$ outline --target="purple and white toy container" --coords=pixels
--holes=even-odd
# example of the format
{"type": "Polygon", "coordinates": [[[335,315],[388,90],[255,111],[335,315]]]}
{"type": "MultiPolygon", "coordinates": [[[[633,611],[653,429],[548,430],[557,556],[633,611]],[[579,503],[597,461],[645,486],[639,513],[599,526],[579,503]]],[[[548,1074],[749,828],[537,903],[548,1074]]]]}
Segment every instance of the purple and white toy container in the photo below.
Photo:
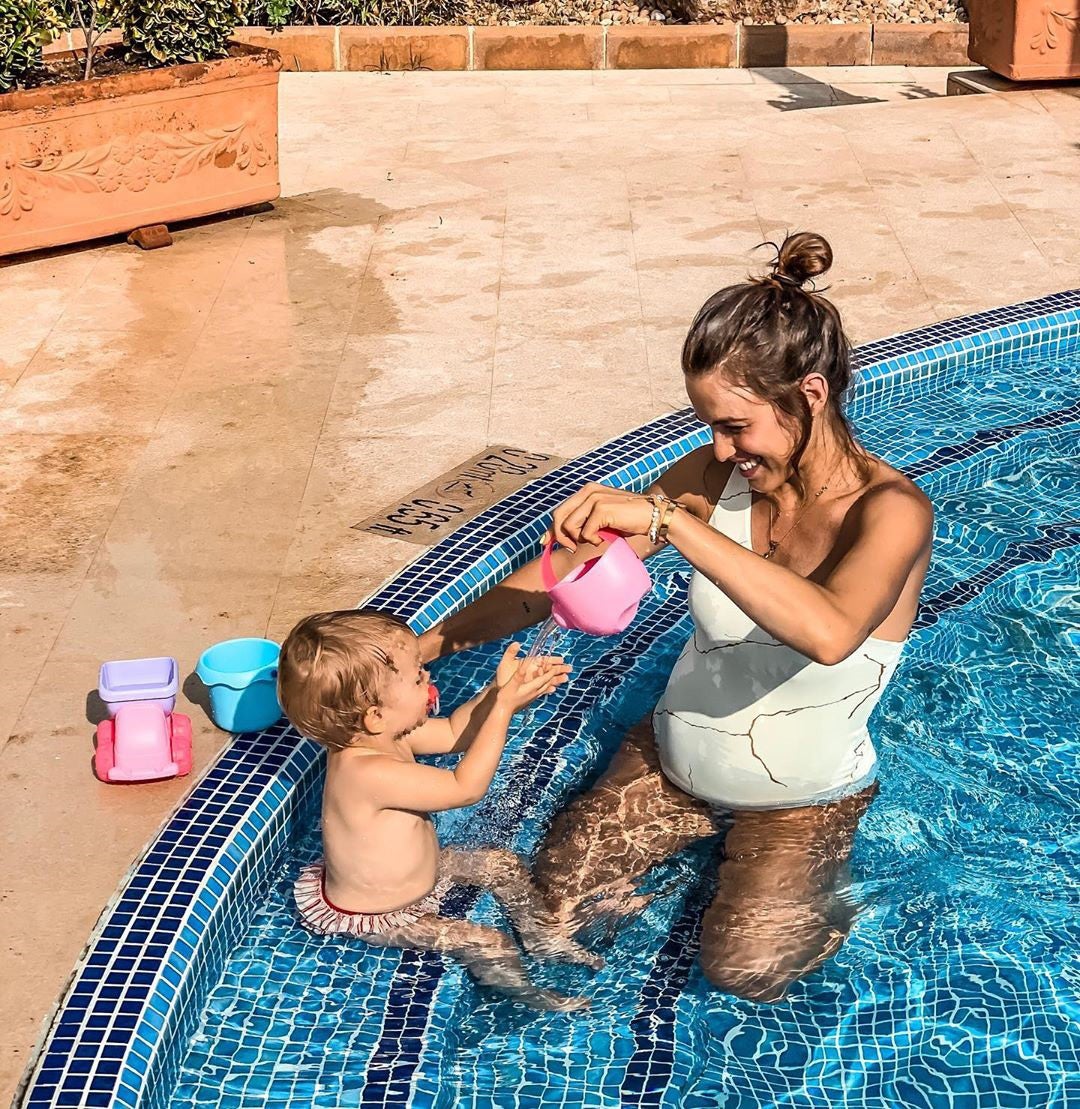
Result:
{"type": "Polygon", "coordinates": [[[100,669],[98,692],[107,709],[110,717],[114,717],[123,705],[132,702],[146,702],[158,705],[166,715],[173,712],[179,687],[179,670],[176,658],[162,657],[111,661],[103,663],[100,669]]]}

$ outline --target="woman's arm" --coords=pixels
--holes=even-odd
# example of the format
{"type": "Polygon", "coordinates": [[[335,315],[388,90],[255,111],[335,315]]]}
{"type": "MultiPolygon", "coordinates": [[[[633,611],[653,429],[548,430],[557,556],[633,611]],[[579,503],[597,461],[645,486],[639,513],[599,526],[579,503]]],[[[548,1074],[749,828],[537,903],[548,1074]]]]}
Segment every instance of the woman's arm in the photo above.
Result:
{"type": "MultiPolygon", "coordinates": [[[[671,519],[667,537],[697,570],[714,582],[731,600],[770,635],[818,662],[832,665],[849,655],[893,611],[916,564],[927,555],[932,537],[933,515],[929,500],[911,482],[893,481],[866,492],[849,513],[847,549],[821,582],[814,582],[747,549],[715,530],[691,512],[676,511],[671,519]]],[[[643,498],[627,499],[595,488],[585,496],[579,495],[557,511],[556,533],[587,542],[600,528],[611,527],[624,532],[646,528],[650,508],[643,498]]]]}
{"type": "Polygon", "coordinates": [[[919,490],[896,482],[868,491],[852,509],[852,542],[820,584],[755,554],[686,514],[676,512],[668,532],[669,538],[691,563],[769,634],[818,662],[829,666],[850,655],[886,618],[895,607],[916,563],[928,552],[934,519],[929,501],[919,490]]]}
{"type": "MultiPolygon", "coordinates": [[[[520,568],[475,601],[420,636],[421,656],[424,662],[485,642],[512,634],[547,618],[551,611],[550,601],[542,582],[539,557],[520,568]]],[[[711,457],[711,446],[693,451],[675,464],[653,484],[649,490],[685,502],[692,512],[708,514],[704,492],[704,469],[711,457]]],[[[605,544],[597,538],[595,543],[576,543],[573,550],[562,546],[553,553],[554,570],[560,579],[574,568],[597,554],[605,544]]],[[[626,536],[635,551],[643,560],[661,548],[649,542],[646,534],[626,536]]],[[[595,486],[609,493],[642,499],[638,496],[607,487],[595,486]]]]}
{"type": "MultiPolygon", "coordinates": [[[[462,610],[440,622],[420,636],[420,653],[424,662],[491,640],[504,637],[541,621],[550,615],[550,602],[541,582],[540,561],[536,559],[515,571],[505,579],[462,610]]],[[[564,574],[569,570],[569,551],[556,551],[554,563],[557,573],[564,574]]]]}

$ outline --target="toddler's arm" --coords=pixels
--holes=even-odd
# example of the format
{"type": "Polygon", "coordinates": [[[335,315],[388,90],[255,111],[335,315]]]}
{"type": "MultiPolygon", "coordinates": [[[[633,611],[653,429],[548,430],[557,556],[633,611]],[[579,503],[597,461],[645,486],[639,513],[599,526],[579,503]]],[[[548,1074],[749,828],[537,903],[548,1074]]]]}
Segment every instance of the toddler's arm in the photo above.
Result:
{"type": "Polygon", "coordinates": [[[379,807],[405,809],[416,812],[435,812],[475,804],[486,792],[497,768],[506,740],[512,715],[541,695],[566,681],[566,666],[546,660],[535,660],[519,666],[506,684],[492,691],[490,707],[479,724],[467,751],[452,771],[388,758],[372,758],[365,767],[364,783],[370,797],[379,807]]]}
{"type": "MultiPolygon", "coordinates": [[[[480,726],[493,705],[497,691],[509,681],[521,663],[518,657],[520,645],[512,642],[507,648],[498,665],[493,681],[470,699],[452,711],[448,718],[432,718],[406,738],[414,754],[439,754],[464,752],[470,748],[477,736],[480,726]]],[[[570,668],[560,656],[544,656],[543,663],[549,667],[553,678],[568,675],[570,668]]],[[[563,682],[554,680],[551,688],[563,682]]]]}
{"type": "Polygon", "coordinates": [[[487,685],[469,700],[453,710],[449,717],[432,718],[407,736],[406,740],[414,754],[436,754],[459,753],[468,749],[475,739],[480,725],[494,704],[495,685],[487,685]]]}

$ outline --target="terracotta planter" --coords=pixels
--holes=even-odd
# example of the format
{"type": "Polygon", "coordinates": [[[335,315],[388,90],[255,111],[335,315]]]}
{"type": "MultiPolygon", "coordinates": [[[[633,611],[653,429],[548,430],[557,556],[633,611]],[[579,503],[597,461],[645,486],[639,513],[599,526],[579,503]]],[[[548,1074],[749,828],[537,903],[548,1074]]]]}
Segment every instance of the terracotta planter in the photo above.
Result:
{"type": "Polygon", "coordinates": [[[1080,0],[974,0],[969,7],[970,24],[969,55],[971,60],[1013,80],[1054,80],[1080,77],[1080,0]]]}
{"type": "Polygon", "coordinates": [[[234,43],[227,58],[0,95],[0,255],[82,241],[154,224],[188,219],[272,200],[280,195],[277,138],[277,92],[281,61],[276,52],[234,43]]]}

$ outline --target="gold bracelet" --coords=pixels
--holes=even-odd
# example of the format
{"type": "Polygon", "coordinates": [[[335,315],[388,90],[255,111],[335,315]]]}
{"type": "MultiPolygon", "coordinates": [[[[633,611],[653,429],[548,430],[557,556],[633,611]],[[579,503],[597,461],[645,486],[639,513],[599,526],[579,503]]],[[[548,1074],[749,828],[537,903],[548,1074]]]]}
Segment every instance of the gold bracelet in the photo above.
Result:
{"type": "Polygon", "coordinates": [[[668,530],[676,510],[683,507],[678,501],[668,500],[661,521],[658,531],[658,538],[661,544],[666,544],[669,542],[668,535],[668,530]]]}

